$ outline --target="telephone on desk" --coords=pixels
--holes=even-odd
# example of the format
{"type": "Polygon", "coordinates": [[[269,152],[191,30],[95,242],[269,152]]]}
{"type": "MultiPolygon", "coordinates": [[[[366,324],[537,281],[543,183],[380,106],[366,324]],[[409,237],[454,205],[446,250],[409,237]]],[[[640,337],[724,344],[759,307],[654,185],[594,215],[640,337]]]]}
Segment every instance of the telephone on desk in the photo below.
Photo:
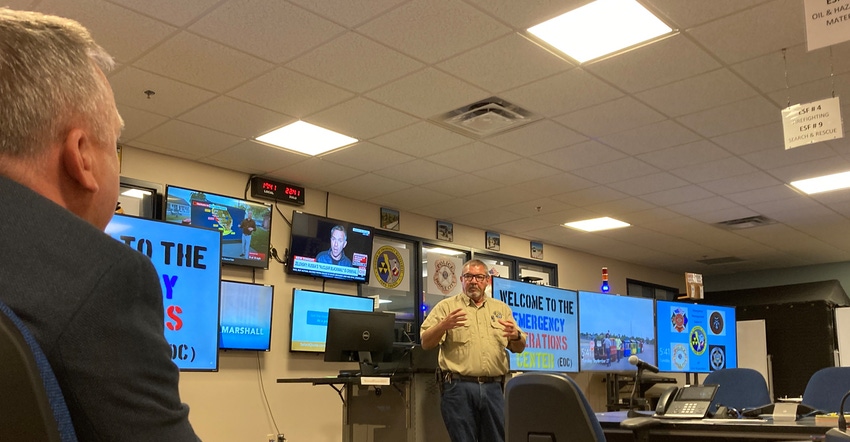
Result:
{"type": "Polygon", "coordinates": [[[671,387],[661,394],[656,409],[655,415],[659,417],[669,418],[702,419],[706,417],[710,411],[709,407],[718,389],[718,385],[705,385],[702,386],[671,387]]]}

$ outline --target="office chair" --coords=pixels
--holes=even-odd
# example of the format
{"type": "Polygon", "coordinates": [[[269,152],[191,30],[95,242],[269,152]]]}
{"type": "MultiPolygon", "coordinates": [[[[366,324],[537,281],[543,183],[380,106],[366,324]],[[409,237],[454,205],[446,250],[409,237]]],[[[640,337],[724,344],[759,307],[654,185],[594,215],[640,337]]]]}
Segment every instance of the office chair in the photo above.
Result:
{"type": "MultiPolygon", "coordinates": [[[[740,411],[746,409],[764,406],[772,403],[768,387],[764,378],[758,371],[748,368],[729,368],[714,371],[708,374],[702,383],[706,385],[718,385],[719,387],[713,400],[709,407],[709,412],[715,412],[719,406],[723,406],[740,411]]],[[[716,416],[722,418],[739,416],[716,416]]]]}
{"type": "Polygon", "coordinates": [[[513,377],[507,383],[505,391],[505,400],[506,442],[564,442],[568,440],[587,441],[606,441],[604,433],[586,398],[573,380],[566,375],[553,373],[525,373],[513,377]]]}
{"type": "Polygon", "coordinates": [[[850,391],[850,367],[827,367],[816,372],[812,375],[807,384],[802,397],[802,404],[806,405],[824,412],[838,412],[842,396],[848,391],[850,391]]]}
{"type": "Polygon", "coordinates": [[[5,441],[60,442],[76,442],[77,438],[60,387],[46,358],[34,338],[23,323],[8,306],[0,301],[0,373],[0,440],[5,441]]]}

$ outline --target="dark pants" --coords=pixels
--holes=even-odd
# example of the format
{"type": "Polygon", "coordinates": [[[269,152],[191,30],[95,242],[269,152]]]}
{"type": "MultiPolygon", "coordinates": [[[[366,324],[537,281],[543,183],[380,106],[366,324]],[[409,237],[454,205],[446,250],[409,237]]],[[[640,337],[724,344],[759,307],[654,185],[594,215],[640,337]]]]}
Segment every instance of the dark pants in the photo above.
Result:
{"type": "Polygon", "coordinates": [[[504,442],[504,397],[501,382],[482,383],[454,380],[449,383],[445,383],[441,399],[441,413],[452,442],[504,442]]]}

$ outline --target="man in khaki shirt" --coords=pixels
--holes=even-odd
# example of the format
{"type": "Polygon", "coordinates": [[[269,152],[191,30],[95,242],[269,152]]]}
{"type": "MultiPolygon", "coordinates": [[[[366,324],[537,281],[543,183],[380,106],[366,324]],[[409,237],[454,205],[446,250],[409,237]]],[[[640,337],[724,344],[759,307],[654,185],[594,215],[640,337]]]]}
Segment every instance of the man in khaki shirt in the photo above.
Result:
{"type": "Polygon", "coordinates": [[[430,312],[421,327],[421,342],[424,350],[440,346],[439,366],[442,372],[441,380],[442,384],[441,412],[448,432],[453,442],[504,442],[504,398],[502,389],[504,378],[510,369],[506,349],[518,354],[525,350],[526,338],[515,322],[510,307],[503,302],[485,295],[485,289],[490,285],[490,277],[486,264],[479,260],[471,260],[464,264],[461,279],[463,293],[441,300],[430,312]]]}

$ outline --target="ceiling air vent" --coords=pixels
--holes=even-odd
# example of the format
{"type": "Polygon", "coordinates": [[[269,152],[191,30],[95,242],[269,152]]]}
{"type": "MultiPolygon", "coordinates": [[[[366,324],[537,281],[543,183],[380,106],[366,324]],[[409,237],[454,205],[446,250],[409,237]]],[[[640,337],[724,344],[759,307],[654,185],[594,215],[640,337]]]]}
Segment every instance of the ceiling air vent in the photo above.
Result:
{"type": "Polygon", "coordinates": [[[431,120],[448,128],[474,137],[481,138],[506,131],[537,120],[531,113],[498,97],[491,97],[435,117],[431,120]]]}
{"type": "Polygon", "coordinates": [[[717,226],[721,228],[733,230],[752,228],[776,223],[776,221],[760,215],[759,216],[755,216],[730,220],[719,222],[715,224],[717,226]]]}

